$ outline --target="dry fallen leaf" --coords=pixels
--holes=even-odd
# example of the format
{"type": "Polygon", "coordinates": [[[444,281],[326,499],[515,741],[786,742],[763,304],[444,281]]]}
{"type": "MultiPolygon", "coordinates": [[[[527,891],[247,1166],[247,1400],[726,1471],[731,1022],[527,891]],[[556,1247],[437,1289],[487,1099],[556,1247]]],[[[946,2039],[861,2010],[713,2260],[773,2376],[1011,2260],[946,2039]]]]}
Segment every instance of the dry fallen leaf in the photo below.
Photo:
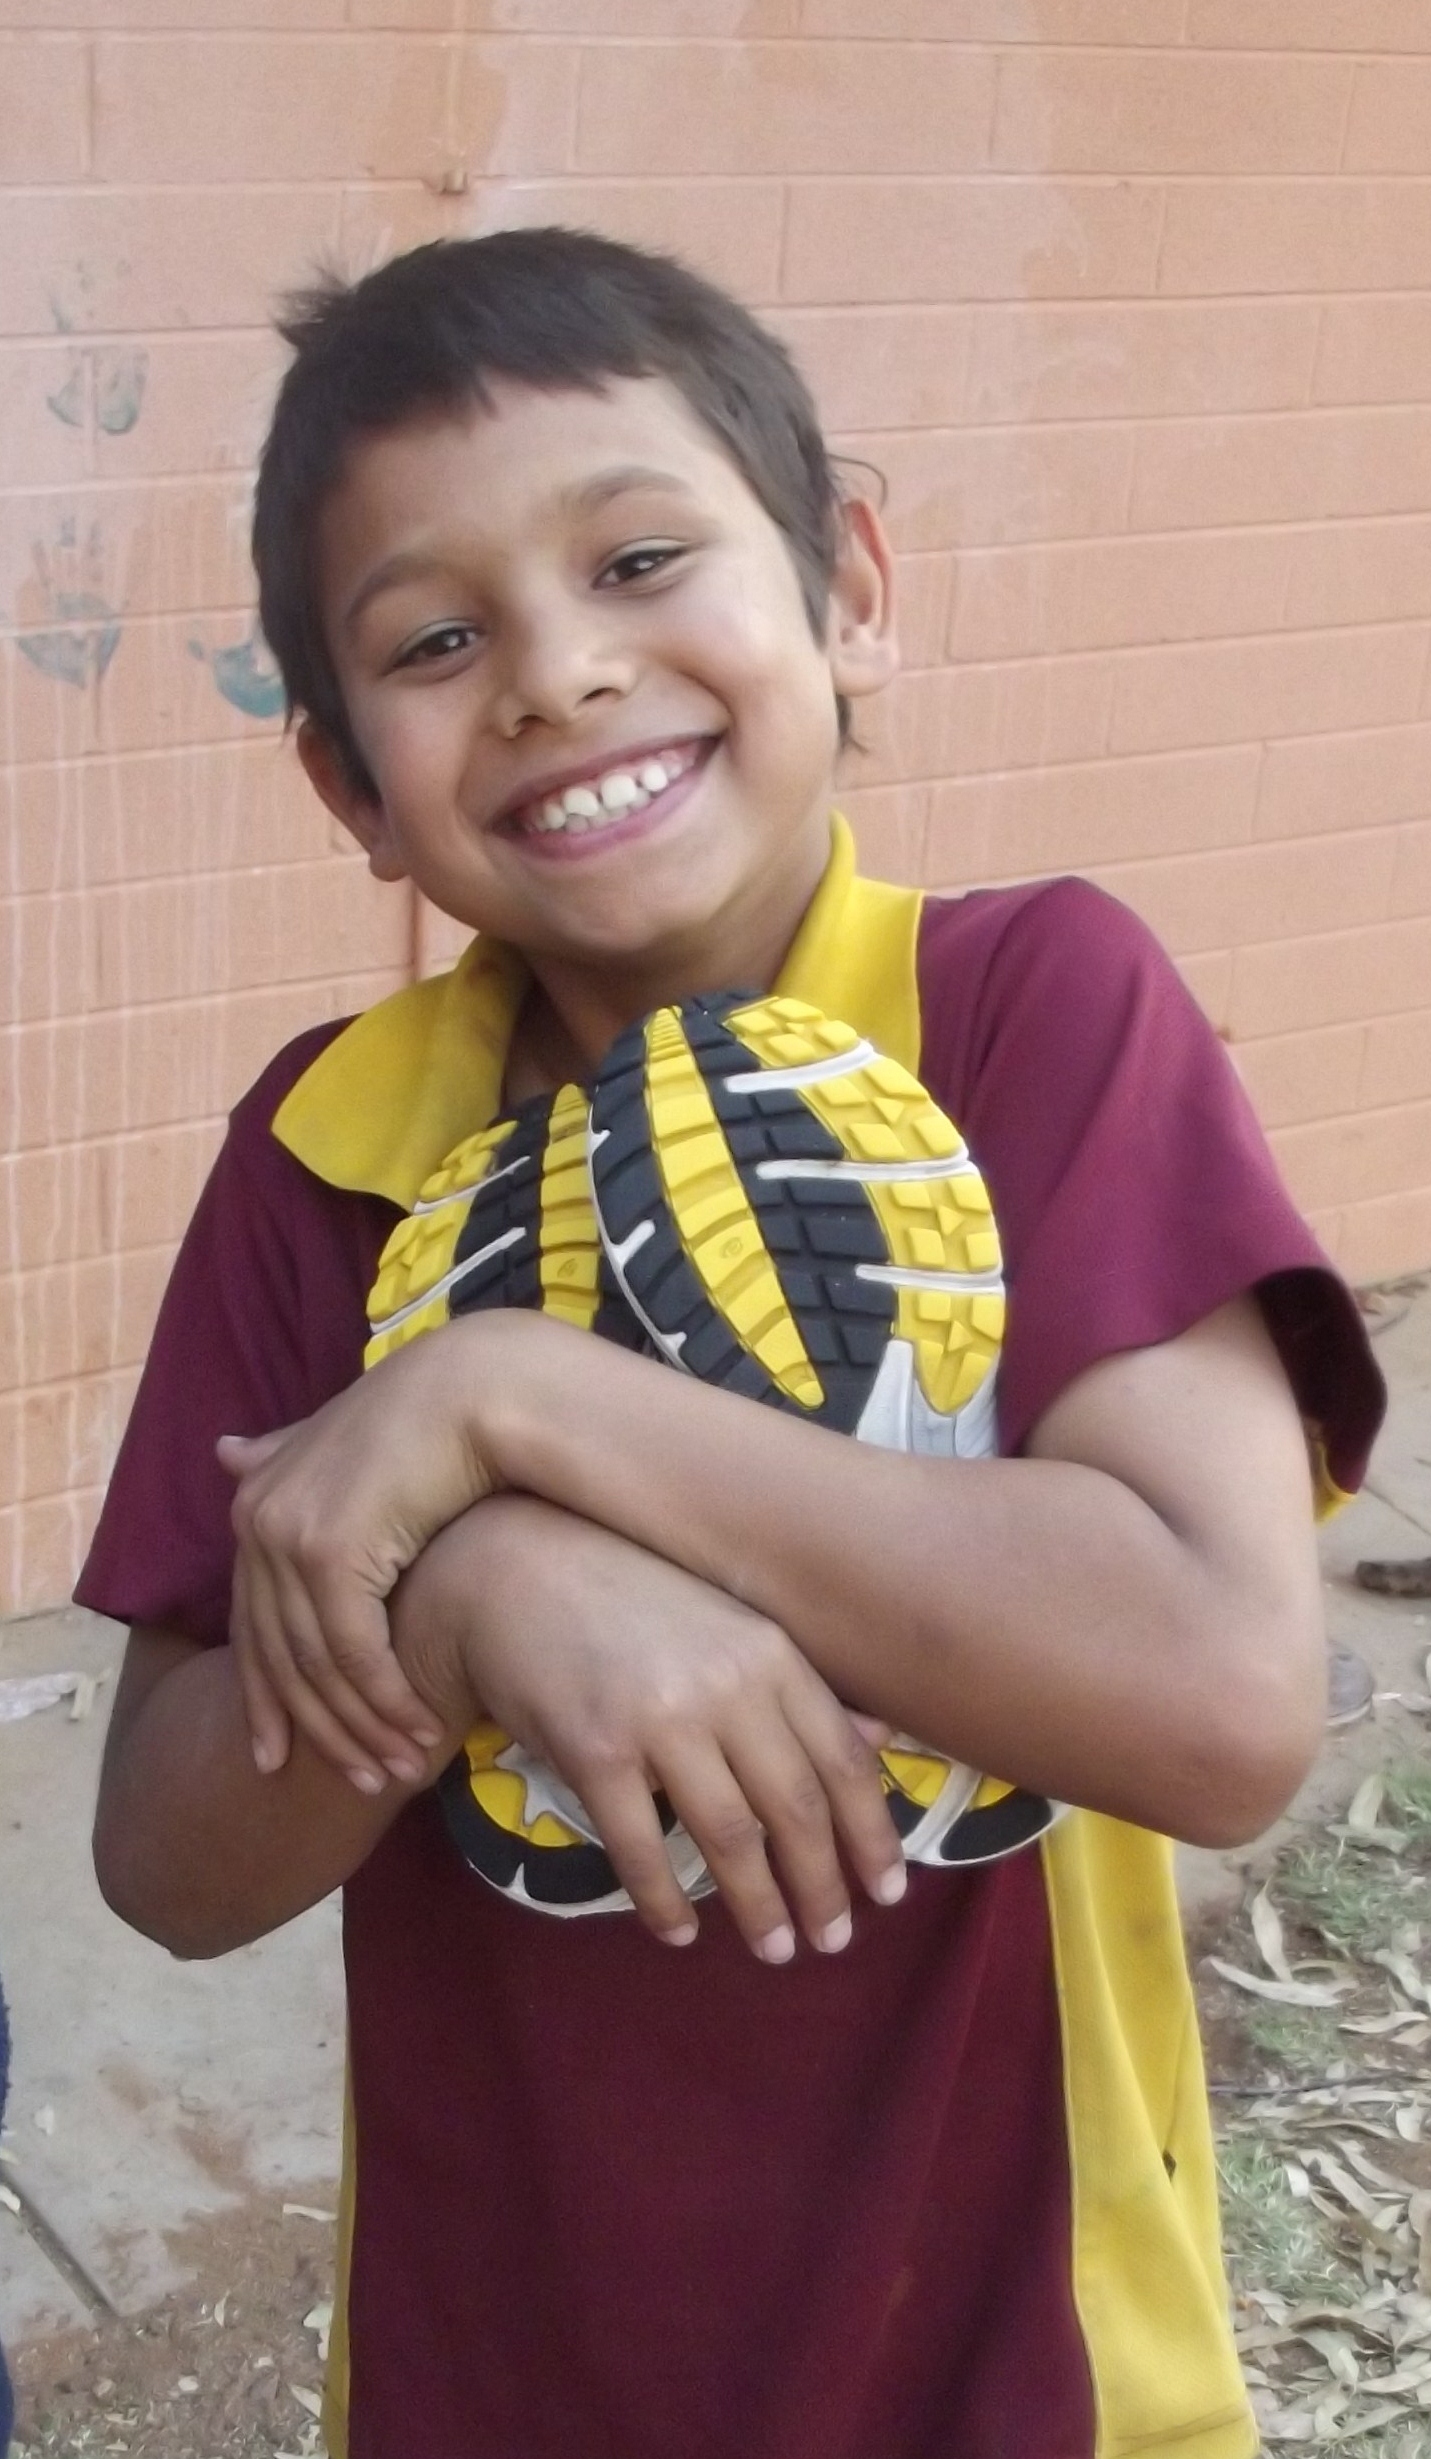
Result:
{"type": "Polygon", "coordinates": [[[316,2419],[321,2417],[322,2403],[320,2394],[309,2388],[289,2383],[287,2386],[291,2395],[306,2412],[316,2419]]]}
{"type": "Polygon", "coordinates": [[[1288,1980],[1269,1979],[1249,1973],[1217,1957],[1208,1957],[1210,1967],[1235,1986],[1254,1995],[1285,2004],[1313,2007],[1335,2007],[1341,1995],[1355,1985],[1349,1979],[1331,1984],[1314,1984],[1288,1980]]]}
{"type": "Polygon", "coordinates": [[[1255,1941],[1265,1963],[1274,1977],[1285,1984],[1294,1984],[1294,1976],[1286,1957],[1282,1922],[1265,1885],[1252,1899],[1249,1908],[1249,1918],[1255,1941]]]}
{"type": "Polygon", "coordinates": [[[1385,1781],[1380,1773],[1372,1772],[1358,1785],[1346,1812],[1346,1825],[1354,1831],[1366,1831],[1376,1829],[1380,1823],[1379,1815],[1385,1796],[1385,1781]]]}
{"type": "Polygon", "coordinates": [[[283,2216],[300,2216],[323,2224],[334,2224],[337,2215],[332,2211],[310,2206],[296,2202],[284,2202],[282,2206],[283,2216]]]}

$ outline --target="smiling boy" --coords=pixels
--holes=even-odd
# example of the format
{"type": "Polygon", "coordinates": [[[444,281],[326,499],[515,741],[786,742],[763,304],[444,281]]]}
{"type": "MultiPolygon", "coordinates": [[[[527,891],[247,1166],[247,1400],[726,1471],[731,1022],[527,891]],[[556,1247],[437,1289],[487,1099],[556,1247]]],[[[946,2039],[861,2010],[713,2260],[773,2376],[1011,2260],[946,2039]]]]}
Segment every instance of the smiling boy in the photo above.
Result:
{"type": "Polygon", "coordinates": [[[780,349],[723,296],[667,263],[569,232],[524,232],[426,250],[302,303],[260,484],[255,542],[266,631],[286,678],[308,775],[386,880],[407,880],[481,936],[452,974],[283,1052],[240,1105],[179,1261],[80,1596],[135,1625],[114,1715],[95,1840],[105,1893],[125,1917],[181,1954],[222,1953],[345,1883],[353,2128],[329,2442],[364,2459],[864,2459],[1244,2459],[1257,2446],[1226,2324],[1200,2063],[1163,1834],[1219,1844],[1255,1834],[1288,1798],[1316,1746],[1321,1655],[1312,1494],[1355,1484],[1378,1415],[1379,1389],[1351,1303],[1287,1204],[1222,1052],[1154,944],[1123,909],[1072,881],[941,901],[858,881],[830,803],[849,707],[893,672],[892,563],[875,513],[838,495],[807,397],[780,349]],[[446,1154],[514,1105],[592,1081],[617,1035],[670,1001],[774,985],[823,1007],[914,1068],[967,1135],[1000,1221],[1010,1292],[995,1459],[907,1457],[869,1447],[537,1314],[502,1309],[456,1319],[361,1376],[367,1298],[385,1242],[446,1154]],[[539,1752],[585,1806],[640,1915],[555,1921],[482,1887],[450,1845],[430,1787],[483,1709],[539,1752]],[[883,1726],[1076,1808],[1039,1847],[978,1871],[905,1868],[867,1738],[883,1726]],[[675,1879],[652,1796],[660,1790],[701,1849],[720,1893],[696,1915],[675,1879]],[[215,1444],[236,1434],[239,1545],[215,1444]]]}

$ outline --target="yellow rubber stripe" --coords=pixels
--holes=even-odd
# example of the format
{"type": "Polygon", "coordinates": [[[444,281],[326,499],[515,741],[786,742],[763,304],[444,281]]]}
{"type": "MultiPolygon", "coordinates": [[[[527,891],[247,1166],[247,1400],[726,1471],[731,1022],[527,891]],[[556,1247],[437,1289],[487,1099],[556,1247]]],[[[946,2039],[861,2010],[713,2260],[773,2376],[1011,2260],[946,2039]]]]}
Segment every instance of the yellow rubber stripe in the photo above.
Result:
{"type": "MultiPolygon", "coordinates": [[[[848,1072],[799,1086],[800,1097],[855,1164],[966,1158],[958,1130],[914,1076],[894,1060],[880,1056],[848,1072]]],[[[999,1270],[1002,1256],[987,1191],[979,1174],[966,1166],[948,1178],[868,1179],[861,1182],[880,1223],[893,1264],[903,1269],[988,1274],[999,1270]]],[[[913,1348],[919,1385],[930,1406],[946,1416],[957,1413],[979,1389],[999,1352],[1006,1314],[1002,1293],[899,1289],[895,1332],[913,1348]]],[[[801,1002],[777,995],[731,1014],[728,1027],[764,1066],[785,1069],[811,1064],[859,1046],[854,1031],[801,1002]]]]}
{"type": "Polygon", "coordinates": [[[559,1317],[583,1330],[593,1329],[600,1304],[600,1241],[590,1190],[586,1157],[588,1102],[579,1086],[563,1085],[553,1103],[542,1161],[540,1201],[539,1268],[543,1313],[559,1317]]]}
{"type": "MultiPolygon", "coordinates": [[[[408,1215],[394,1230],[382,1252],[377,1277],[367,1303],[370,1323],[383,1324],[441,1281],[450,1270],[468,1212],[468,1201],[446,1201],[459,1190],[465,1198],[482,1182],[514,1130],[509,1119],[470,1138],[455,1149],[421,1187],[419,1200],[438,1209],[408,1215]]],[[[388,1331],[374,1334],[365,1351],[365,1367],[449,1319],[445,1293],[388,1331]]]]}
{"type": "Polygon", "coordinates": [[[646,1023],[646,1096],[652,1143],[665,1197],[684,1250],[717,1312],[782,1392],[807,1408],[819,1408],[825,1397],[742,1183],[696,1059],[673,1008],[654,1014],[646,1023]]]}
{"type": "Polygon", "coordinates": [[[587,1840],[549,1811],[539,1811],[535,1819],[527,1819],[527,1787],[520,1773],[497,1764],[502,1754],[511,1747],[511,1737],[493,1722],[484,1719],[468,1733],[464,1746],[468,1764],[470,1792],[481,1809],[501,1829],[540,1846],[555,1847],[581,1845],[587,1840]]]}

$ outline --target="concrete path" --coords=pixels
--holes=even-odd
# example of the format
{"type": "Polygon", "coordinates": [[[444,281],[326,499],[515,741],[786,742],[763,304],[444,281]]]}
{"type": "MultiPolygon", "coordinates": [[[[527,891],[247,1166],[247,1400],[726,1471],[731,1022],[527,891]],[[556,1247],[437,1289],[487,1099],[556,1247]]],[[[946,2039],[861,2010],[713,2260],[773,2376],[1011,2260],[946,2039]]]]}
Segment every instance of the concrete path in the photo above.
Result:
{"type": "MultiPolygon", "coordinates": [[[[88,1718],[71,1722],[64,1707],[0,1727],[0,1963],[14,2018],[15,2070],[0,2179],[22,2208],[0,2204],[0,2334],[12,2342],[112,2310],[134,2314],[182,2284],[185,2234],[273,2188],[322,2210],[332,2206],[338,2167],[343,2023],[336,1905],[327,1903],[280,1935],[216,1964],[182,1965],[121,1927],[99,1900],[89,1862],[88,1835],[102,1734],[123,1634],[94,1618],[69,1611],[0,1625],[0,1678],[50,1670],[107,1675],[88,1718]]],[[[1380,1317],[1376,1343],[1395,1393],[1391,1419],[1373,1469],[1371,1491],[1325,1533],[1324,1552],[1331,1631],[1370,1660],[1381,1692],[1425,1693],[1431,1605],[1379,1600],[1356,1589],[1349,1575],[1359,1556],[1431,1554],[1431,1282],[1380,1317]]],[[[1363,1769],[1431,1745],[1431,1724],[1384,1698],[1372,1718],[1331,1743],[1290,1817],[1320,1817],[1345,1801],[1363,1769]]],[[[1242,1887],[1268,1842],[1240,1855],[1184,1855],[1185,1895],[1194,1911],[1242,1887]]]]}

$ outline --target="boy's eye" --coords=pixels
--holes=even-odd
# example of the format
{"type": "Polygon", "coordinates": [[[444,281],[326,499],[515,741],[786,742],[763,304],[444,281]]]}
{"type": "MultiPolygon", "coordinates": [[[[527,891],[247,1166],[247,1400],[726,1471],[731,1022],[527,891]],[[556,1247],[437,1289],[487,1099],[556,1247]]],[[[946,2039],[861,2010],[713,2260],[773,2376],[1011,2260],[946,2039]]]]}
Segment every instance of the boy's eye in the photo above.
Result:
{"type": "Polygon", "coordinates": [[[621,551],[604,565],[597,577],[598,587],[619,586],[652,578],[666,569],[687,551],[676,543],[644,543],[621,551]]]}
{"type": "Polygon", "coordinates": [[[439,660],[462,653],[469,647],[477,636],[475,627],[469,623],[451,622],[433,627],[403,648],[394,661],[394,667],[398,668],[439,660]]]}

